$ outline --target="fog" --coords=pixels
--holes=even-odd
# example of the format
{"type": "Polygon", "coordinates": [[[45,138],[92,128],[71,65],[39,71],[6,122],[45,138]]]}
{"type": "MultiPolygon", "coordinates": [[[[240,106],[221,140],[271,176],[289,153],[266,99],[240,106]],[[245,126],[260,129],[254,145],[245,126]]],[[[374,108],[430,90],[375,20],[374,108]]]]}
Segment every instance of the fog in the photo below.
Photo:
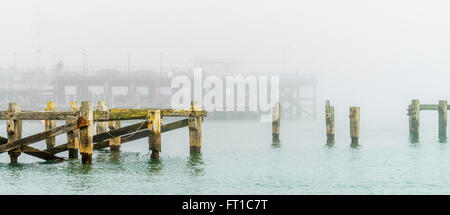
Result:
{"type": "Polygon", "coordinates": [[[0,67],[16,66],[33,67],[38,63],[50,69],[56,60],[61,60],[67,65],[82,65],[82,51],[86,52],[90,66],[112,65],[127,66],[129,53],[133,66],[161,66],[186,68],[192,66],[192,58],[205,58],[230,59],[242,61],[242,72],[284,73],[297,71],[317,74],[318,80],[317,96],[318,106],[318,119],[322,118],[324,100],[329,98],[336,109],[336,122],[348,120],[348,107],[361,106],[361,125],[384,126],[402,125],[407,129],[406,109],[412,98],[420,99],[422,103],[437,103],[439,99],[450,100],[450,74],[450,3],[446,1],[345,0],[287,1],[263,0],[254,1],[230,0],[223,1],[211,0],[118,1],[96,0],[60,1],[54,0],[3,0],[0,5],[0,67]],[[40,49],[39,62],[35,52],[40,49]]]}

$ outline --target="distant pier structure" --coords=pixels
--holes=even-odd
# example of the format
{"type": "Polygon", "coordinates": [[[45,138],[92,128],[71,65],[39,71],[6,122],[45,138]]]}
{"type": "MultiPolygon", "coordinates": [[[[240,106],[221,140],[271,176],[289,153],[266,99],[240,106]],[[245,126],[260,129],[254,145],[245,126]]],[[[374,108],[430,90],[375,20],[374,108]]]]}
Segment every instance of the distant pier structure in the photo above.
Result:
{"type": "Polygon", "coordinates": [[[51,83],[53,97],[56,103],[62,106],[67,105],[69,101],[78,100],[96,100],[101,99],[105,101],[109,104],[116,107],[118,106],[122,107],[131,106],[139,107],[144,106],[156,106],[160,105],[167,106],[170,104],[170,80],[168,76],[161,75],[157,72],[131,72],[131,73],[114,70],[104,70],[96,73],[89,74],[71,73],[63,73],[55,75],[51,83]]]}
{"type": "MultiPolygon", "coordinates": [[[[194,59],[193,67],[189,68],[136,68],[103,67],[84,69],[61,66],[52,71],[43,69],[38,71],[23,69],[17,72],[7,68],[0,68],[2,78],[0,82],[0,105],[6,107],[10,101],[19,102],[24,110],[39,108],[45,108],[46,101],[54,101],[56,107],[64,109],[70,108],[70,101],[105,101],[109,107],[124,108],[134,107],[139,108],[151,107],[156,108],[171,108],[172,95],[178,90],[170,88],[174,76],[183,75],[190,78],[192,91],[191,97],[194,101],[194,73],[192,68],[202,68],[204,81],[210,74],[219,77],[225,83],[226,77],[233,76],[253,77],[264,76],[279,76],[279,101],[282,108],[282,117],[286,119],[316,118],[316,90],[317,80],[314,73],[288,72],[283,73],[273,72],[245,71],[239,61],[216,59],[194,59]]],[[[237,108],[227,112],[225,106],[222,111],[208,110],[211,119],[261,119],[261,114],[271,114],[258,111],[250,111],[247,106],[245,110],[237,108]]],[[[245,90],[245,102],[249,104],[249,86],[245,90]]],[[[234,90],[235,107],[237,105],[237,86],[234,90]]],[[[210,89],[202,88],[203,97],[210,89]]],[[[270,95],[270,86],[268,86],[268,95],[270,95]]],[[[225,93],[222,99],[226,99],[225,93]]]]}

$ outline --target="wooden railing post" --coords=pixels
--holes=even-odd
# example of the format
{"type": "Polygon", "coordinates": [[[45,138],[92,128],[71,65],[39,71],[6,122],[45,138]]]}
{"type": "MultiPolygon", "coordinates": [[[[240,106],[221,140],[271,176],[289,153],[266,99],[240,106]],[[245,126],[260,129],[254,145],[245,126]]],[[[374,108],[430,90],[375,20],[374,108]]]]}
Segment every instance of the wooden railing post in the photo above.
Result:
{"type": "MultiPolygon", "coordinates": [[[[69,153],[68,157],[70,158],[68,159],[77,159],[78,157],[78,151],[80,143],[80,133],[78,129],[77,130],[69,131],[67,134],[67,145],[69,153]]],[[[77,102],[71,102],[71,110],[76,111],[80,110],[78,108],[77,102]]],[[[72,122],[76,120],[68,120],[68,122],[72,122]]]]}
{"type": "MultiPolygon", "coordinates": [[[[85,127],[80,128],[80,153],[82,157],[82,163],[85,164],[92,164],[93,144],[94,123],[93,118],[93,109],[92,105],[90,101],[82,101],[81,104],[80,114],[84,119],[88,125],[85,127]]],[[[78,123],[81,124],[83,123],[78,123]]]]}
{"type": "Polygon", "coordinates": [[[280,142],[279,136],[280,134],[280,130],[281,112],[281,107],[279,102],[277,102],[273,108],[272,113],[272,141],[276,143],[280,142]]]}
{"type": "Polygon", "coordinates": [[[148,119],[149,139],[149,150],[151,150],[151,159],[159,159],[159,152],[161,152],[161,123],[162,125],[161,118],[161,114],[160,110],[156,110],[148,113],[148,119]]]}
{"type": "MultiPolygon", "coordinates": [[[[121,137],[119,136],[117,137],[111,138],[110,141],[109,145],[110,147],[110,151],[113,152],[120,151],[121,139],[121,137]]],[[[109,121],[108,124],[110,130],[112,130],[117,129],[121,127],[121,121],[109,121]]]]}
{"type": "MultiPolygon", "coordinates": [[[[45,120],[45,131],[52,129],[56,127],[56,120],[45,120]]],[[[49,149],[53,148],[56,144],[56,138],[54,137],[52,137],[45,140],[47,149],[49,149]]],[[[53,101],[48,101],[46,106],[45,111],[55,111],[55,105],[53,101]]]]}
{"type": "Polygon", "coordinates": [[[439,138],[440,140],[444,140],[448,137],[446,136],[447,126],[447,101],[441,100],[440,99],[438,108],[439,116],[439,138]]]}
{"type": "Polygon", "coordinates": [[[335,135],[335,131],[334,112],[334,106],[330,106],[330,103],[328,99],[326,102],[325,108],[325,112],[326,128],[327,142],[328,144],[332,144],[334,143],[335,135]]]}
{"type": "MultiPolygon", "coordinates": [[[[7,126],[8,143],[18,140],[22,138],[22,121],[20,120],[16,120],[10,119],[8,120],[7,121],[7,126]]],[[[17,159],[18,157],[21,153],[21,148],[17,148],[10,151],[8,151],[10,158],[11,163],[17,163],[17,159]]],[[[18,103],[9,103],[8,112],[12,113],[19,112],[20,112],[20,108],[18,103]]]]}
{"type": "Polygon", "coordinates": [[[408,109],[409,123],[409,134],[412,141],[418,141],[419,136],[420,124],[420,105],[419,100],[412,100],[411,104],[408,109]]]}
{"type": "MultiPolygon", "coordinates": [[[[200,154],[201,152],[202,142],[201,138],[202,134],[202,124],[203,118],[200,116],[196,116],[192,115],[188,117],[189,136],[189,140],[190,154],[193,155],[200,154]]],[[[199,109],[196,103],[197,102],[192,101],[190,109],[191,111],[195,111],[199,109]]]]}
{"type": "Polygon", "coordinates": [[[360,117],[360,108],[358,107],[350,107],[350,117],[349,115],[350,121],[350,128],[351,144],[358,144],[359,135],[360,117]]]}

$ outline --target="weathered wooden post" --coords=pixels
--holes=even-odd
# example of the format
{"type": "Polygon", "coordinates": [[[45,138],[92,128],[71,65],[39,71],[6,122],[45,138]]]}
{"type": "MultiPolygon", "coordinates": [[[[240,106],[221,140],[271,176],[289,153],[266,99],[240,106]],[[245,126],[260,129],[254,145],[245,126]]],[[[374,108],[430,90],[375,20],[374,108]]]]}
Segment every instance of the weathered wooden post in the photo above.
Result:
{"type": "Polygon", "coordinates": [[[281,111],[281,107],[279,102],[277,102],[273,108],[272,113],[272,141],[276,143],[280,142],[279,136],[280,134],[280,125],[281,111]]]}
{"type": "Polygon", "coordinates": [[[160,110],[153,110],[155,111],[150,111],[148,114],[148,119],[149,139],[149,148],[152,152],[150,157],[152,158],[150,159],[159,159],[159,152],[161,152],[161,123],[162,125],[161,118],[161,114],[160,110]]]}
{"type": "Polygon", "coordinates": [[[438,107],[439,117],[439,139],[444,140],[446,139],[447,123],[447,101],[441,100],[440,99],[438,107]]]}
{"type": "MultiPolygon", "coordinates": [[[[22,138],[22,121],[20,120],[16,120],[10,119],[8,120],[7,121],[7,129],[8,143],[18,140],[22,138]]],[[[17,163],[17,159],[18,157],[21,153],[21,148],[18,148],[7,152],[9,153],[11,163],[17,163]]],[[[21,111],[18,103],[9,103],[8,112],[13,114],[21,111]]]]}
{"type": "Polygon", "coordinates": [[[335,130],[334,111],[334,106],[330,106],[330,104],[329,100],[327,100],[325,106],[325,112],[326,128],[327,142],[328,144],[332,144],[334,143],[335,135],[335,130]]]}
{"type": "Polygon", "coordinates": [[[410,137],[412,141],[417,141],[419,137],[420,123],[420,105],[419,100],[412,100],[412,101],[408,109],[409,123],[409,131],[410,137]]]}
{"type": "MultiPolygon", "coordinates": [[[[78,157],[78,151],[80,143],[80,132],[77,128],[77,130],[75,130],[67,132],[67,143],[69,155],[69,159],[77,159],[78,157]]],[[[78,107],[77,102],[71,102],[71,110],[74,111],[78,111],[78,107]]],[[[77,121],[75,120],[68,120],[68,122],[77,121]]]]}
{"type": "MultiPolygon", "coordinates": [[[[120,151],[121,139],[121,137],[119,136],[117,137],[111,138],[110,141],[109,145],[110,147],[110,151],[113,152],[120,151]]],[[[110,130],[117,129],[121,127],[121,121],[109,121],[108,124],[110,130]]]]}
{"type": "MultiPolygon", "coordinates": [[[[189,140],[190,154],[193,155],[197,155],[201,153],[201,149],[202,143],[201,139],[202,133],[202,120],[203,120],[202,116],[197,116],[196,114],[192,113],[191,114],[188,119],[189,135],[189,140]]],[[[197,102],[192,101],[191,103],[190,110],[193,111],[198,111],[199,109],[196,103],[197,102]]]]}
{"type": "Polygon", "coordinates": [[[82,157],[82,163],[85,164],[92,164],[93,144],[94,123],[93,118],[93,109],[92,105],[90,101],[82,101],[81,104],[80,115],[84,118],[79,118],[79,121],[83,121],[78,123],[78,126],[83,126],[81,125],[87,124],[87,126],[80,128],[80,153],[82,157]]]}
{"type": "MultiPolygon", "coordinates": [[[[106,132],[107,132],[107,122],[96,122],[96,134],[100,134],[106,132]]],[[[98,101],[97,107],[96,110],[99,111],[108,111],[107,106],[105,101],[98,101]]],[[[102,142],[106,142],[109,140],[106,140],[102,142]]]]}
{"type": "MultiPolygon", "coordinates": [[[[45,140],[47,149],[53,149],[56,144],[56,138],[54,137],[52,137],[45,140]]],[[[46,131],[51,129],[56,128],[56,120],[45,120],[45,129],[46,131]]],[[[50,101],[47,102],[47,108],[46,106],[45,111],[55,111],[55,106],[54,102],[50,101]]]]}
{"type": "Polygon", "coordinates": [[[360,116],[360,108],[358,107],[350,107],[350,117],[349,115],[350,121],[350,129],[351,143],[354,144],[358,144],[359,134],[360,116]]]}

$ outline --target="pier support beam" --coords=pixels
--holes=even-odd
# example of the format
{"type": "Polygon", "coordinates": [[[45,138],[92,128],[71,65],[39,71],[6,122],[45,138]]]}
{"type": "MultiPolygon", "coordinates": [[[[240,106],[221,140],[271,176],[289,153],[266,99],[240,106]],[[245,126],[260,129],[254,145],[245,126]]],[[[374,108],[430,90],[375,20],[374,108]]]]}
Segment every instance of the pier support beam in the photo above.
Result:
{"type": "MultiPolygon", "coordinates": [[[[47,131],[51,129],[56,128],[56,120],[45,120],[45,131],[47,131]]],[[[45,140],[47,149],[49,149],[53,148],[56,144],[56,138],[54,137],[52,137],[45,140]]],[[[48,101],[46,106],[45,111],[55,111],[55,103],[52,101],[48,101]]]]}
{"type": "Polygon", "coordinates": [[[358,144],[359,135],[360,117],[360,108],[358,107],[350,107],[350,117],[349,115],[350,121],[350,128],[351,144],[358,144]]]}
{"type": "MultiPolygon", "coordinates": [[[[189,134],[189,140],[190,154],[192,155],[196,155],[201,153],[202,141],[201,142],[202,130],[202,122],[203,118],[198,116],[189,116],[188,120],[189,134]]],[[[194,111],[199,110],[198,106],[197,106],[196,102],[191,102],[191,105],[190,110],[194,111]]]]}
{"type": "Polygon", "coordinates": [[[276,143],[279,143],[280,141],[279,137],[280,133],[280,129],[281,107],[279,102],[277,102],[273,108],[272,111],[272,141],[276,143]]]}
{"type": "Polygon", "coordinates": [[[325,112],[326,130],[327,140],[327,144],[334,144],[335,136],[335,131],[334,112],[334,106],[330,106],[330,104],[329,100],[327,100],[325,106],[325,112]]]}
{"type": "MultiPolygon", "coordinates": [[[[75,130],[67,132],[67,145],[69,153],[68,157],[70,158],[68,159],[78,159],[78,151],[80,143],[80,132],[77,128],[77,130],[75,130]]],[[[71,110],[76,111],[80,110],[78,108],[77,102],[71,102],[71,110]]]]}
{"type": "MultiPolygon", "coordinates": [[[[93,109],[92,105],[90,101],[82,101],[81,104],[80,115],[86,120],[87,126],[85,127],[80,128],[80,153],[82,157],[82,164],[92,164],[93,144],[94,123],[93,118],[93,109]]],[[[83,123],[77,123],[80,124],[85,124],[83,123]]]]}
{"type": "Polygon", "coordinates": [[[438,107],[439,117],[439,139],[442,140],[446,140],[447,136],[446,137],[447,125],[447,101],[441,100],[440,99],[438,107]]]}
{"type": "MultiPolygon", "coordinates": [[[[16,120],[10,119],[8,120],[7,121],[7,126],[8,143],[18,140],[22,138],[22,121],[20,120],[16,120]]],[[[17,148],[10,151],[8,151],[10,158],[11,163],[17,163],[18,159],[17,160],[18,157],[21,153],[21,148],[17,148]]],[[[18,103],[9,103],[8,112],[12,113],[19,112],[20,112],[20,108],[18,103]]]]}
{"type": "Polygon", "coordinates": [[[161,123],[162,125],[161,118],[161,114],[160,110],[155,110],[148,113],[148,119],[149,139],[149,148],[152,152],[150,157],[152,158],[150,159],[159,159],[159,152],[161,152],[161,123]]]}
{"type": "Polygon", "coordinates": [[[412,101],[408,109],[409,123],[409,131],[410,139],[415,142],[416,140],[417,142],[419,138],[420,122],[420,105],[419,100],[412,100],[412,101]]]}
{"type": "MultiPolygon", "coordinates": [[[[100,134],[106,132],[107,132],[107,122],[96,122],[96,134],[100,134]]],[[[98,102],[97,106],[96,111],[108,111],[107,106],[105,101],[98,101],[98,102]]],[[[109,140],[104,140],[107,141],[109,140]]]]}
{"type": "MultiPolygon", "coordinates": [[[[120,151],[121,139],[121,137],[119,136],[117,137],[111,138],[109,144],[110,150],[111,152],[115,152],[120,151]]],[[[121,126],[121,121],[110,121],[108,122],[109,130],[119,129],[121,126]]]]}

